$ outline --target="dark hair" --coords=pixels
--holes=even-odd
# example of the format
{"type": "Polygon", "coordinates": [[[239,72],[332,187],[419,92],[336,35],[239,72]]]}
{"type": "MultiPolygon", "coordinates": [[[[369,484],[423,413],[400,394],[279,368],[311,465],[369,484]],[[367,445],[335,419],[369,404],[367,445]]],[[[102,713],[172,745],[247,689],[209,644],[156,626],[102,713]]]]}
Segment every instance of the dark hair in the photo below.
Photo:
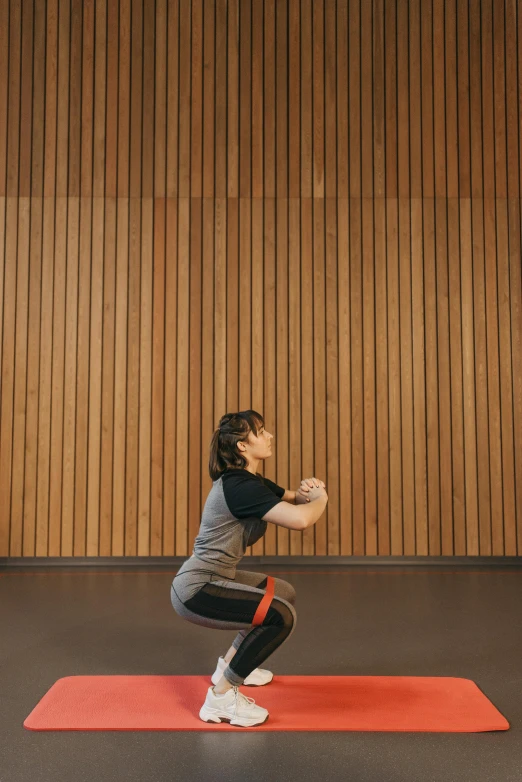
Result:
{"type": "Polygon", "coordinates": [[[248,461],[237,448],[237,443],[247,441],[251,431],[257,436],[258,432],[264,425],[264,419],[262,415],[253,409],[234,413],[229,413],[221,417],[218,428],[214,432],[210,446],[209,473],[212,481],[216,481],[228,467],[245,469],[248,465],[248,461]]]}

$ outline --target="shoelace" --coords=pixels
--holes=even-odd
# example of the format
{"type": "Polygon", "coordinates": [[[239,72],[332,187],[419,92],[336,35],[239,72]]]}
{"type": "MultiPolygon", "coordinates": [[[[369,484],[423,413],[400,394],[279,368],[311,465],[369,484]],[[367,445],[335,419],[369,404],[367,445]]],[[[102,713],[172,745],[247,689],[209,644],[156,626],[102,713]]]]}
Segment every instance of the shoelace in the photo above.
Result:
{"type": "Polygon", "coordinates": [[[238,702],[240,698],[244,701],[247,708],[251,708],[255,701],[254,699],[244,695],[239,690],[238,686],[232,686],[235,694],[235,699],[236,714],[239,703],[238,702]]]}

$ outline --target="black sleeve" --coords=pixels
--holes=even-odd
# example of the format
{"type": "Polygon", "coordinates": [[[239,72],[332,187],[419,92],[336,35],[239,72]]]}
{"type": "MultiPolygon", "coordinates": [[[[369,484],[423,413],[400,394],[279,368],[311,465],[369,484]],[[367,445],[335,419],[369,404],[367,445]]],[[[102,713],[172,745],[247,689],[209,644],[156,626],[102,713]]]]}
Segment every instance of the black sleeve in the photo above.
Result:
{"type": "Polygon", "coordinates": [[[252,517],[262,518],[267,512],[281,501],[281,496],[285,493],[283,489],[270,481],[271,485],[277,488],[278,492],[275,492],[265,484],[266,479],[260,476],[235,474],[229,476],[223,486],[225,499],[231,513],[238,519],[246,519],[252,517]]]}
{"type": "Polygon", "coordinates": [[[285,492],[284,488],[278,485],[266,477],[260,476],[264,482],[271,490],[273,492],[279,497],[282,498],[285,492]]]}

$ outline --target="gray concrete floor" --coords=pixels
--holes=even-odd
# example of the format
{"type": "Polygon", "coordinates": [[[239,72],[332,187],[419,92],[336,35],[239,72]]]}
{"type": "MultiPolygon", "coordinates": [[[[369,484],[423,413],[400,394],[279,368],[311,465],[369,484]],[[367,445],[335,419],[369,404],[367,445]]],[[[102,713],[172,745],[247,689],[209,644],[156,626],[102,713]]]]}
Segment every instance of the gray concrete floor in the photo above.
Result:
{"type": "MultiPolygon", "coordinates": [[[[107,674],[210,675],[235,636],[231,631],[216,632],[181,620],[170,605],[170,583],[178,567],[142,569],[94,568],[2,568],[0,576],[0,782],[79,782],[96,780],[212,782],[283,780],[386,782],[519,782],[522,778],[522,674],[521,569],[467,567],[429,568],[253,565],[243,560],[240,568],[276,575],[295,586],[298,621],[294,634],[263,664],[277,675],[379,675],[446,676],[471,678],[512,725],[509,731],[478,733],[419,733],[321,732],[256,732],[255,728],[227,735],[222,732],[35,732],[24,729],[23,721],[57,679],[70,675],[107,674]]],[[[263,706],[262,687],[247,693],[263,706]]]]}

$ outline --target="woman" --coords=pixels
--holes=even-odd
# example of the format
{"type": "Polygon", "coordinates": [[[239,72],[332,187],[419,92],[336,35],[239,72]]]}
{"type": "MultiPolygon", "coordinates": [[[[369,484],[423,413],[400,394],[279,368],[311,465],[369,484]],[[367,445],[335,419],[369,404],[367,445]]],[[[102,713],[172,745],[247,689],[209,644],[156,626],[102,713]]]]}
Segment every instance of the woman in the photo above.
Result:
{"type": "Polygon", "coordinates": [[[233,725],[251,727],[265,723],[269,712],[239,692],[239,685],[263,685],[272,680],[274,674],[258,667],[292,634],[296,624],[295,591],[290,583],[277,578],[271,580],[276,589],[266,612],[267,598],[259,611],[269,579],[265,574],[235,569],[247,549],[264,535],[268,521],[290,529],[301,530],[316,522],[322,514],[328,500],[324,483],[314,478],[303,480],[298,492],[288,491],[257,473],[258,465],[270,456],[272,435],[265,430],[263,417],[254,410],[223,416],[212,438],[209,465],[213,486],[204,505],[200,529],[195,541],[192,556],[184,562],[174,578],[171,589],[171,600],[176,613],[189,621],[206,627],[239,631],[225,658],[220,657],[199,716],[206,722],[228,721],[233,725]]]}

